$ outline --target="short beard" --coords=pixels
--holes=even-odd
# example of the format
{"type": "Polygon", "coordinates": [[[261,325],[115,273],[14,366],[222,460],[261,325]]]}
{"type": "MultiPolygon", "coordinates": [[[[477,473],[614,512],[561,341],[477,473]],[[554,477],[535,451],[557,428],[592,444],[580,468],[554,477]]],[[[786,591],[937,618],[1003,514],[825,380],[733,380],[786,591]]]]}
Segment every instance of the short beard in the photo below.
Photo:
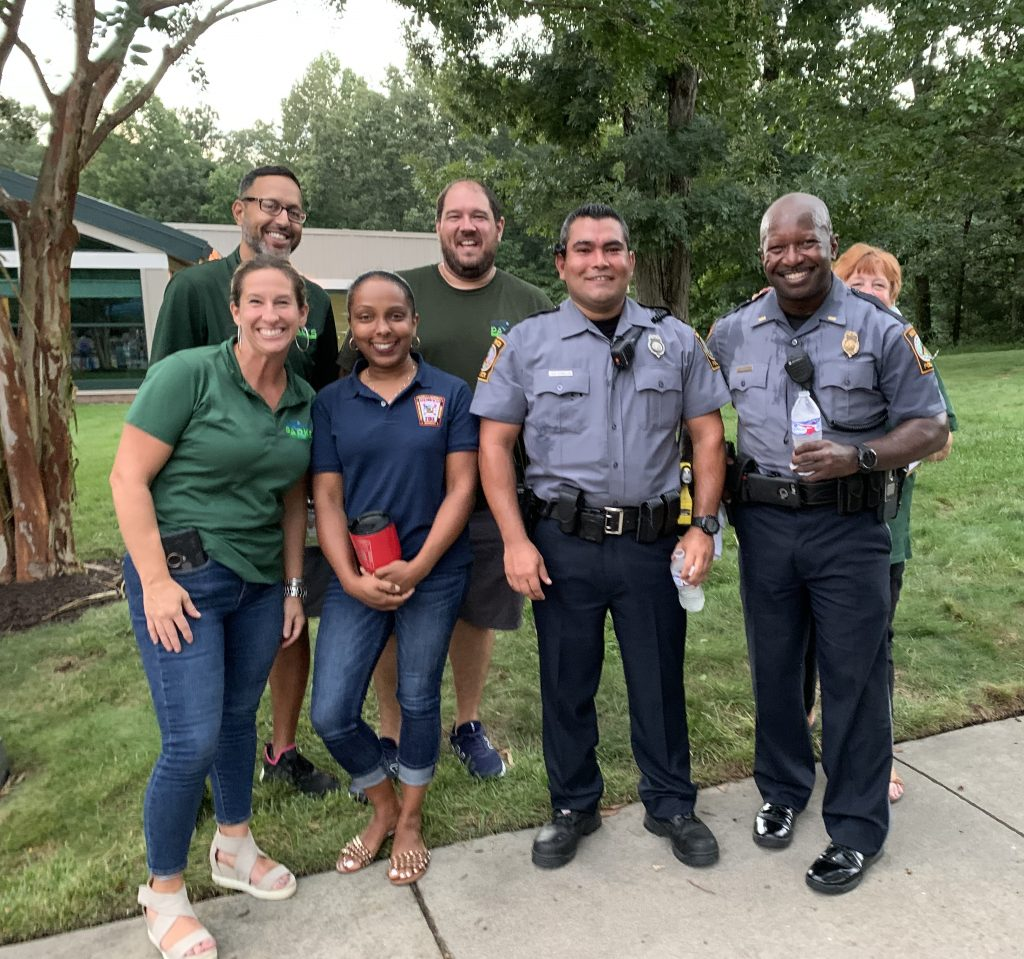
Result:
{"type": "Polygon", "coordinates": [[[463,264],[451,253],[447,247],[442,246],[441,251],[446,268],[454,275],[465,280],[473,280],[481,278],[489,272],[494,266],[495,258],[493,254],[484,253],[478,264],[468,265],[463,264]]]}
{"type": "Polygon", "coordinates": [[[283,253],[275,249],[270,249],[265,246],[262,235],[258,232],[253,231],[242,228],[242,239],[254,254],[260,254],[283,260],[289,262],[290,252],[295,249],[294,244],[287,253],[283,253]]]}

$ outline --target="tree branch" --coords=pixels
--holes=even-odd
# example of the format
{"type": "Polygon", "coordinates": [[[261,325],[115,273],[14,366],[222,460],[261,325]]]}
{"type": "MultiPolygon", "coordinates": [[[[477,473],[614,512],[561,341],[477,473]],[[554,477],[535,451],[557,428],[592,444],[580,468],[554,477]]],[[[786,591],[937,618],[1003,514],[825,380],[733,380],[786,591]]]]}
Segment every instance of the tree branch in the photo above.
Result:
{"type": "Polygon", "coordinates": [[[0,20],[5,28],[5,34],[0,40],[0,78],[2,78],[4,67],[18,38],[26,0],[14,0],[9,5],[3,8],[0,14],[0,20]]]}
{"type": "Polygon", "coordinates": [[[55,103],[55,95],[50,88],[43,73],[39,63],[32,51],[19,36],[13,36],[13,45],[26,57],[36,76],[37,80],[48,103],[52,109],[55,103]]]}
{"type": "MultiPolygon", "coordinates": [[[[232,0],[222,0],[210,8],[205,15],[193,21],[181,38],[175,44],[164,47],[160,62],[150,77],[130,98],[104,117],[87,138],[83,138],[82,153],[83,166],[92,157],[110,133],[131,116],[147,102],[170,67],[212,26],[224,19],[276,2],[276,0],[256,0],[238,7],[231,7],[232,0]]],[[[117,45],[124,44],[125,51],[132,38],[129,36],[116,38],[100,60],[108,56],[117,45]]],[[[148,5],[154,7],[169,6],[157,2],[148,5]]],[[[102,91],[104,100],[107,92],[98,90],[98,94],[102,91]]]]}

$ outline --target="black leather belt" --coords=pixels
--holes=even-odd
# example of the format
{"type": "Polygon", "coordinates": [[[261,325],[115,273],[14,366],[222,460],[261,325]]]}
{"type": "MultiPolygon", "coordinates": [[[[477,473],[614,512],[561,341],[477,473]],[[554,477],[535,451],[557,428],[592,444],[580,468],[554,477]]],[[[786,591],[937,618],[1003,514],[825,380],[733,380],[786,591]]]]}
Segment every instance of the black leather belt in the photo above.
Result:
{"type": "Polygon", "coordinates": [[[803,483],[796,480],[782,477],[773,477],[752,473],[743,476],[740,485],[739,502],[765,503],[793,509],[836,505],[839,500],[838,486],[836,480],[813,483],[803,483]]]}
{"type": "MultiPolygon", "coordinates": [[[[615,536],[634,532],[638,526],[640,511],[639,507],[584,507],[579,511],[579,515],[600,519],[605,535],[611,535],[615,536]]],[[[550,518],[557,507],[557,502],[540,502],[538,509],[539,518],[550,518]]]]}

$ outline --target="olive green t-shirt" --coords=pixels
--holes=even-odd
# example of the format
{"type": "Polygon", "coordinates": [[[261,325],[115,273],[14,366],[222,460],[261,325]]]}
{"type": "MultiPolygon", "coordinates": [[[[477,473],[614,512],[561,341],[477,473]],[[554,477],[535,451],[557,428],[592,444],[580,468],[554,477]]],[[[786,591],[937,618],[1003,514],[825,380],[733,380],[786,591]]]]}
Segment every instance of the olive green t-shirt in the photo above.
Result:
{"type": "Polygon", "coordinates": [[[277,409],[273,411],[243,378],[231,342],[179,351],[151,366],[125,421],[173,447],[171,456],[150,485],[161,535],[190,528],[198,529],[206,553],[248,582],[279,582],[283,573],[281,524],[284,494],[305,474],[309,464],[312,431],[311,404],[315,391],[302,379],[289,371],[287,385],[277,409]]]}
{"type": "MultiPolygon", "coordinates": [[[[423,267],[399,271],[412,289],[420,321],[417,331],[421,343],[416,349],[428,363],[465,381],[471,390],[475,390],[478,373],[494,338],[507,332],[515,324],[533,314],[552,309],[552,303],[542,290],[498,268],[490,283],[480,289],[462,290],[452,287],[441,276],[436,263],[423,267]]],[[[338,363],[344,371],[350,370],[355,361],[347,339],[338,363]]]]}
{"type": "MultiPolygon", "coordinates": [[[[179,350],[220,343],[236,336],[236,327],[230,312],[230,285],[233,274],[241,262],[239,247],[228,256],[179,270],[168,285],[159,311],[149,359],[153,363],[179,350]]],[[[287,366],[318,390],[337,377],[336,363],[338,354],[337,331],[329,295],[318,285],[307,279],[305,283],[309,312],[306,325],[308,335],[296,338],[290,349],[287,366]]]]}

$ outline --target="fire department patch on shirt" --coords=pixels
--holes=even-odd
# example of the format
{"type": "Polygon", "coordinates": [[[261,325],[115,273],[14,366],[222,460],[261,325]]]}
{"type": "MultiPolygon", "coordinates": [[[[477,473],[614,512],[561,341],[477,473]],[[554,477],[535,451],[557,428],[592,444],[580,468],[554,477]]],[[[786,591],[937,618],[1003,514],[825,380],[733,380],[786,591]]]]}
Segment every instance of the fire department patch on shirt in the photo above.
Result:
{"type": "Polygon", "coordinates": [[[918,364],[919,370],[922,375],[929,374],[934,371],[933,358],[926,348],[913,326],[907,326],[903,332],[903,337],[910,348],[918,364]]]}
{"type": "Polygon", "coordinates": [[[487,382],[492,371],[497,362],[500,355],[507,342],[500,336],[496,336],[493,341],[485,357],[478,375],[478,381],[487,382]]]}
{"type": "Polygon", "coordinates": [[[439,427],[442,422],[445,404],[445,397],[437,395],[423,394],[415,397],[415,403],[419,425],[429,427],[439,427]]]}

